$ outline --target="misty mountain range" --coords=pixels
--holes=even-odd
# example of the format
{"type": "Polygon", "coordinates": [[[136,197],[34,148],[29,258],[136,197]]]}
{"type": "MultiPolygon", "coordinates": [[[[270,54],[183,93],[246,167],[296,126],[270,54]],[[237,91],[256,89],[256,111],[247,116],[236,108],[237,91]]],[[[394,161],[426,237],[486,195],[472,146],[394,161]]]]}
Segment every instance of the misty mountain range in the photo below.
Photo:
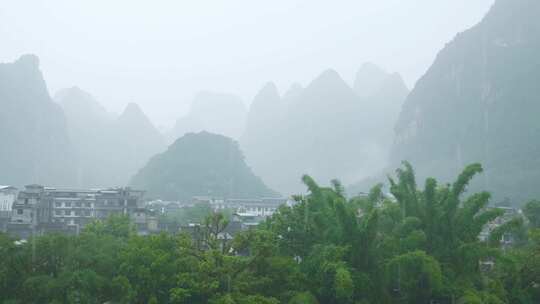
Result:
{"type": "Polygon", "coordinates": [[[217,93],[208,91],[204,91],[197,94],[192,103],[188,114],[178,119],[175,125],[168,135],[170,141],[174,141],[187,133],[205,131],[224,135],[236,139],[240,137],[243,132],[247,113],[247,110],[242,100],[236,96],[231,94],[217,93]]]}
{"type": "Polygon", "coordinates": [[[333,70],[325,71],[304,88],[294,86],[281,97],[273,84],[267,84],[254,99],[251,107],[245,132],[240,142],[249,164],[273,188],[286,193],[301,192],[304,188],[300,181],[303,174],[308,174],[318,180],[326,182],[339,177],[344,183],[350,183],[381,170],[386,164],[386,159],[392,140],[392,122],[396,119],[408,91],[399,75],[388,74],[370,64],[366,64],[359,71],[356,86],[360,92],[355,91],[333,70]],[[374,69],[377,73],[373,78],[367,77],[374,69]],[[362,77],[372,80],[378,77],[379,81],[363,81],[362,77]]]}
{"type": "Polygon", "coordinates": [[[0,148],[0,181],[14,185],[20,185],[37,181],[45,181],[56,184],[69,184],[74,176],[74,152],[68,134],[65,116],[60,106],[51,100],[45,82],[39,69],[39,60],[36,56],[25,55],[13,63],[0,64],[0,134],[2,141],[0,148]]]}
{"type": "Polygon", "coordinates": [[[128,179],[134,175],[147,161],[153,155],[164,150],[166,146],[164,138],[155,128],[139,107],[134,103],[129,104],[120,116],[115,117],[109,113],[89,94],[76,87],[59,91],[54,98],[61,106],[64,111],[67,121],[67,127],[71,142],[75,149],[77,157],[75,182],[77,186],[94,187],[112,185],[125,185],[128,179]]]}
{"type": "Polygon", "coordinates": [[[153,155],[165,149],[165,141],[137,105],[131,103],[120,116],[115,118],[93,99],[91,95],[77,88],[62,90],[55,96],[56,104],[50,96],[39,67],[39,59],[32,55],[25,55],[13,63],[0,65],[0,133],[4,141],[0,152],[0,178],[1,182],[19,186],[32,183],[78,187],[117,186],[124,185],[146,162],[153,155]]]}
{"type": "MultiPolygon", "coordinates": [[[[262,193],[274,190],[286,194],[302,192],[301,175],[307,174],[324,183],[336,178],[351,186],[350,192],[367,191],[367,182],[380,181],[403,160],[410,160],[422,181],[427,175],[450,181],[467,163],[480,162],[486,167],[483,179],[472,187],[493,191],[498,201],[507,198],[517,202],[540,196],[535,183],[540,174],[540,126],[538,122],[540,87],[537,82],[540,77],[540,23],[535,17],[540,10],[540,4],[531,0],[498,0],[479,24],[455,37],[438,55],[432,66],[409,93],[399,74],[386,72],[374,64],[365,64],[359,69],[352,85],[347,84],[335,70],[326,70],[304,87],[296,84],[281,94],[272,82],[262,86],[248,110],[236,95],[206,91],[196,96],[187,115],[179,118],[173,130],[164,135],[160,134],[137,105],[131,103],[119,117],[110,114],[89,94],[77,88],[61,90],[52,101],[40,71],[38,58],[27,54],[15,62],[0,65],[0,133],[4,141],[0,154],[0,182],[18,185],[33,182],[80,186],[124,185],[134,176],[149,176],[167,185],[166,174],[158,176],[168,165],[164,158],[174,163],[185,157],[188,143],[199,135],[205,143],[200,149],[212,147],[211,141],[225,141],[222,137],[209,136],[207,132],[225,135],[239,142],[234,151],[235,167],[251,166],[247,187],[260,177],[268,186],[260,187],[262,193]],[[161,166],[162,170],[149,171],[148,167],[161,166]],[[174,142],[164,155],[167,142],[174,142]]],[[[200,151],[208,164],[214,163],[217,154],[200,151]]],[[[190,174],[189,170],[177,170],[173,175],[190,174]]],[[[136,177],[136,184],[145,185],[136,177]]]]}
{"type": "MultiPolygon", "coordinates": [[[[247,163],[273,188],[284,193],[301,192],[300,178],[305,172],[326,180],[339,176],[352,181],[375,163],[380,167],[391,137],[382,134],[392,134],[389,121],[374,121],[374,117],[386,119],[389,104],[395,108],[390,112],[397,112],[407,91],[399,76],[387,74],[374,65],[365,65],[359,72],[359,78],[371,79],[367,84],[357,80],[355,86],[363,86],[368,93],[361,97],[332,70],[326,71],[305,88],[297,84],[280,97],[274,84],[267,84],[255,98],[248,114],[242,101],[234,95],[206,92],[197,95],[188,114],[179,119],[175,127],[168,135],[170,140],[192,132],[207,131],[239,139],[241,148],[247,156],[247,163]],[[360,141],[352,140],[345,146],[337,144],[353,138],[367,128],[373,129],[360,141]],[[397,94],[395,100],[388,99],[383,94],[397,94]],[[379,106],[369,104],[373,101],[380,102],[379,106]],[[303,154],[303,162],[296,161],[303,154]],[[317,123],[326,120],[328,125],[317,123]],[[388,142],[378,140],[385,137],[388,142]]],[[[160,134],[136,104],[129,104],[121,115],[117,116],[107,112],[91,94],[77,87],[61,90],[51,99],[40,71],[37,56],[25,56],[15,63],[4,65],[22,74],[27,69],[24,79],[37,79],[36,83],[19,81],[18,85],[30,87],[37,92],[35,97],[5,98],[4,103],[9,102],[14,112],[2,112],[16,118],[17,106],[26,107],[28,111],[44,112],[39,107],[46,107],[57,114],[34,120],[30,123],[58,123],[55,129],[40,129],[48,134],[41,136],[33,151],[47,151],[38,147],[51,147],[50,158],[45,152],[38,157],[22,153],[10,159],[7,155],[3,158],[18,166],[18,170],[5,166],[3,181],[14,184],[37,183],[83,187],[96,187],[110,185],[125,185],[151,157],[165,150],[167,136],[160,134]],[[39,172],[50,171],[36,166],[43,163],[64,170],[56,179],[54,174],[35,175],[39,172]],[[20,178],[14,179],[15,174],[7,174],[15,171],[20,171],[20,178]]],[[[16,80],[14,76],[5,75],[5,96],[16,95],[16,91],[7,82],[16,80]]],[[[7,125],[4,129],[7,139],[9,134],[19,134],[25,127],[17,125],[7,125]]],[[[28,151],[30,146],[20,142],[13,150],[28,151]]]]}
{"type": "Polygon", "coordinates": [[[435,176],[448,181],[467,164],[478,161],[486,168],[481,181],[473,187],[491,191],[499,201],[507,198],[516,203],[522,203],[529,199],[540,197],[540,190],[536,185],[540,175],[540,123],[538,117],[540,110],[540,22],[538,18],[540,11],[540,2],[531,0],[498,0],[479,24],[455,37],[439,54],[427,73],[419,80],[406,101],[396,126],[396,144],[392,151],[391,166],[395,167],[400,160],[409,160],[415,168],[419,177],[435,176]]]}

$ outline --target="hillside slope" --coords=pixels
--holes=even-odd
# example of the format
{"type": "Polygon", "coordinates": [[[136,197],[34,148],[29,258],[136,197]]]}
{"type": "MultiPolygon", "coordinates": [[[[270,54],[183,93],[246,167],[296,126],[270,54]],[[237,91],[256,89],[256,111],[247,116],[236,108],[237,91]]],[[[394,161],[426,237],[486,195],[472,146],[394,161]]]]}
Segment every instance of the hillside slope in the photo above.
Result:
{"type": "Polygon", "coordinates": [[[42,74],[39,68],[39,59],[33,55],[25,55],[13,63],[0,64],[0,137],[2,141],[0,151],[0,183],[18,186],[33,183],[72,185],[74,173],[74,156],[73,147],[69,139],[66,123],[66,119],[60,107],[51,100],[42,74]]]}
{"type": "Polygon", "coordinates": [[[392,163],[395,168],[401,160],[409,160],[415,167],[420,177],[433,176],[448,180],[465,165],[472,162],[481,162],[485,168],[484,179],[473,187],[494,191],[497,200],[508,198],[517,204],[527,199],[540,197],[540,189],[536,185],[540,175],[540,122],[538,118],[540,111],[540,20],[540,2],[532,0],[497,0],[483,20],[471,29],[457,35],[438,55],[432,66],[417,84],[405,103],[396,127],[396,139],[392,154],[392,163]]]}
{"type": "Polygon", "coordinates": [[[148,191],[148,196],[168,200],[191,200],[193,196],[209,195],[214,197],[235,198],[254,198],[278,195],[265,186],[261,179],[254,175],[251,170],[246,164],[237,143],[231,139],[221,135],[212,134],[204,131],[199,133],[189,133],[180,138],[164,152],[153,157],[131,180],[131,185],[148,191]]]}

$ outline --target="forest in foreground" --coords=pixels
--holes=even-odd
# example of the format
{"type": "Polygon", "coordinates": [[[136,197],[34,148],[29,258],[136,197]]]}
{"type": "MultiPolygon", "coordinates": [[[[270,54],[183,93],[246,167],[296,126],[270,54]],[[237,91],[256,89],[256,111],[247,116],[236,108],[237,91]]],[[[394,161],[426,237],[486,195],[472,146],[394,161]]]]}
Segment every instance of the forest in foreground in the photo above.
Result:
{"type": "Polygon", "coordinates": [[[380,185],[374,186],[368,195],[347,199],[341,184],[335,180],[330,187],[320,187],[309,175],[302,178],[309,190],[308,195],[294,197],[297,202],[293,207],[282,206],[277,213],[257,228],[237,234],[230,242],[219,237],[228,222],[222,214],[211,214],[202,224],[200,237],[196,241],[186,234],[166,234],[139,236],[134,233],[127,218],[115,217],[88,225],[79,236],[45,235],[21,243],[0,233],[0,302],[5,303],[131,303],[292,304],[341,303],[345,304],[390,303],[540,303],[540,201],[531,201],[524,206],[523,213],[507,219],[491,231],[487,240],[479,238],[485,227],[504,216],[502,208],[488,208],[490,193],[467,193],[467,187],[474,176],[483,172],[479,163],[467,166],[452,184],[438,184],[435,179],[427,179],[423,185],[417,184],[413,169],[407,162],[389,179],[391,195],[385,195],[380,185]],[[502,237],[513,240],[511,245],[501,242],[502,237]]]}

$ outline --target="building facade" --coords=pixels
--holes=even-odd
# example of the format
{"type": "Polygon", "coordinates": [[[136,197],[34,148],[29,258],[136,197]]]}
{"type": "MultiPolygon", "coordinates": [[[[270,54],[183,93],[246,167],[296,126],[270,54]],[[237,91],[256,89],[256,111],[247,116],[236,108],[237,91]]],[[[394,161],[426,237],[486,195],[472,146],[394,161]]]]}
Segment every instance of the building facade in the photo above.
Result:
{"type": "Polygon", "coordinates": [[[0,186],[0,215],[4,213],[9,213],[10,214],[13,207],[13,203],[14,203],[17,197],[17,188],[10,186],[0,186]]]}
{"type": "Polygon", "coordinates": [[[280,205],[287,204],[288,200],[285,198],[262,198],[258,199],[236,199],[214,200],[210,201],[210,204],[214,210],[232,209],[239,213],[249,214],[253,216],[265,218],[265,217],[272,216],[277,210],[280,205]]]}
{"type": "Polygon", "coordinates": [[[0,184],[0,216],[5,217],[3,216],[11,215],[12,207],[14,202],[15,202],[17,194],[17,188],[10,186],[1,186],[0,184]]]}
{"type": "Polygon", "coordinates": [[[17,196],[17,188],[10,186],[0,186],[0,231],[5,231],[10,220],[12,212],[12,208],[17,196]]]}
{"type": "Polygon", "coordinates": [[[11,219],[7,227],[8,233],[24,238],[35,233],[40,234],[48,232],[60,232],[77,233],[89,223],[95,220],[101,220],[113,215],[125,215],[138,221],[137,226],[141,226],[140,220],[143,207],[144,191],[127,188],[91,189],[60,189],[38,185],[29,185],[19,192],[17,198],[12,207],[11,219]]]}

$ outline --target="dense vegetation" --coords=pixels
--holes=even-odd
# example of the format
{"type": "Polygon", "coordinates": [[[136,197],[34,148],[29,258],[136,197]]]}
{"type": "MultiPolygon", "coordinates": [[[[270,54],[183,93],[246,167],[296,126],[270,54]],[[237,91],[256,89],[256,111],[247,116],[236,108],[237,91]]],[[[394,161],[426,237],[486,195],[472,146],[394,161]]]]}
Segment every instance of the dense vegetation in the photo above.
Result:
{"type": "Polygon", "coordinates": [[[243,155],[236,142],[225,136],[213,134],[204,131],[197,133],[189,133],[178,139],[165,152],[155,156],[133,177],[131,184],[135,187],[147,190],[149,196],[169,200],[190,200],[195,196],[207,195],[216,197],[233,198],[255,198],[273,196],[279,196],[275,192],[266,187],[260,178],[254,175],[250,168],[246,165],[243,155]]]}
{"type": "Polygon", "coordinates": [[[295,197],[298,203],[293,207],[282,207],[258,229],[240,233],[231,243],[223,243],[217,236],[227,223],[221,214],[213,214],[204,221],[201,237],[194,241],[187,235],[164,234],[149,236],[138,236],[133,233],[126,218],[111,218],[103,223],[97,222],[89,226],[78,236],[48,235],[20,244],[0,234],[0,301],[6,303],[178,303],[269,303],[491,303],[538,303],[540,299],[540,201],[529,202],[524,209],[525,219],[518,217],[495,229],[487,241],[479,241],[478,237],[484,225],[503,215],[501,209],[488,209],[489,193],[467,194],[466,190],[472,177],[483,170],[479,165],[471,165],[464,170],[453,184],[441,185],[429,178],[421,189],[417,186],[412,168],[406,163],[390,182],[394,200],[382,194],[380,186],[374,187],[368,196],[346,199],[340,182],[334,181],[331,187],[320,187],[307,175],[303,180],[310,190],[308,195],[295,197]],[[500,242],[502,234],[511,234],[516,242],[513,247],[502,250],[500,242]],[[493,268],[484,268],[480,262],[493,262],[493,268]]]}
{"type": "MultiPolygon", "coordinates": [[[[210,204],[201,202],[193,206],[179,208],[176,210],[169,211],[164,214],[159,215],[158,219],[159,223],[172,224],[173,227],[178,226],[185,226],[191,223],[200,223],[204,221],[207,217],[213,214],[213,210],[210,204]]],[[[235,211],[236,210],[230,209],[219,210],[220,212],[226,219],[230,219],[235,211]]]]}

